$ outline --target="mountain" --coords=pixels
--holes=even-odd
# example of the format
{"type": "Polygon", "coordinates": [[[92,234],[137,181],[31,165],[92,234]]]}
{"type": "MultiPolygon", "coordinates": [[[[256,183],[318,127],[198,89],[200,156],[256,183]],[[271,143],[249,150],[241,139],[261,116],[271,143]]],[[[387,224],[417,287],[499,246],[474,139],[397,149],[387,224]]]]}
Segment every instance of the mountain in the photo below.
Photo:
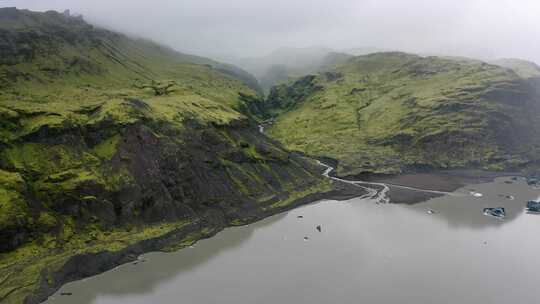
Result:
{"type": "Polygon", "coordinates": [[[251,73],[258,79],[263,91],[267,94],[272,86],[289,82],[305,75],[324,71],[346,61],[355,56],[384,51],[383,49],[371,47],[355,48],[340,50],[335,50],[330,48],[312,46],[314,47],[296,48],[287,47],[277,49],[265,56],[260,57],[246,58],[233,60],[235,63],[251,73]]]}
{"type": "Polygon", "coordinates": [[[242,70],[204,58],[180,53],[150,41],[133,39],[124,35],[92,26],[79,17],[73,17],[52,11],[41,13],[2,7],[0,16],[0,303],[39,303],[64,283],[108,270],[149,250],[171,250],[188,246],[198,239],[210,236],[229,225],[241,225],[309,201],[335,189],[333,182],[322,177],[320,167],[311,160],[287,151],[278,143],[259,133],[255,118],[261,106],[255,80],[242,70]]]}
{"type": "Polygon", "coordinates": [[[492,64],[498,65],[512,70],[520,76],[524,78],[536,78],[540,77],[540,67],[536,63],[524,60],[519,59],[505,58],[507,59],[502,59],[491,61],[489,62],[492,64]]]}
{"type": "Polygon", "coordinates": [[[266,118],[272,117],[273,122],[268,129],[270,135],[283,143],[287,148],[304,152],[311,155],[332,157],[340,161],[338,173],[342,175],[357,175],[363,173],[394,173],[430,169],[465,168],[477,167],[495,170],[520,169],[537,161],[540,150],[540,86],[538,80],[522,78],[523,74],[510,69],[478,61],[459,60],[436,57],[423,57],[404,53],[392,52],[358,56],[335,68],[321,73],[306,76],[289,84],[279,85],[272,89],[266,101],[266,118]]]}
{"type": "Polygon", "coordinates": [[[340,52],[336,52],[331,49],[323,47],[308,47],[306,48],[280,48],[265,56],[258,58],[246,58],[235,61],[235,63],[248,71],[257,77],[264,92],[269,92],[270,88],[276,84],[285,83],[293,79],[312,73],[320,71],[352,57],[352,55],[340,52]]]}
{"type": "Polygon", "coordinates": [[[375,47],[359,47],[357,48],[351,48],[343,50],[344,53],[350,54],[354,56],[359,56],[371,54],[376,53],[389,52],[396,51],[394,50],[387,49],[375,47]]]}

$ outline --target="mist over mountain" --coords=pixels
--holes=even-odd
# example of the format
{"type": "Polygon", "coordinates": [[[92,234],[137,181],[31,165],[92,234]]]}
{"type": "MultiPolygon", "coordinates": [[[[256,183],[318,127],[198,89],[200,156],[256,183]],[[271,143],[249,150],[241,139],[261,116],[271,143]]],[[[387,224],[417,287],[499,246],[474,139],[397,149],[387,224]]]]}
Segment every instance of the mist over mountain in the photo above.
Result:
{"type": "Polygon", "coordinates": [[[383,0],[338,0],[334,1],[312,0],[286,0],[260,1],[240,0],[222,1],[210,0],[158,1],[124,0],[109,1],[101,0],[5,0],[0,2],[0,6],[14,6],[42,11],[52,9],[60,11],[67,9],[84,15],[87,20],[122,32],[151,38],[171,46],[178,50],[219,59],[227,58],[262,57],[280,47],[302,48],[312,46],[323,46],[334,49],[343,50],[369,46],[387,50],[396,50],[415,53],[427,53],[488,59],[503,58],[520,58],[540,62],[540,29],[536,24],[540,11],[540,2],[534,0],[502,1],[475,0],[467,1],[442,0],[436,1],[413,0],[407,1],[383,0]]]}

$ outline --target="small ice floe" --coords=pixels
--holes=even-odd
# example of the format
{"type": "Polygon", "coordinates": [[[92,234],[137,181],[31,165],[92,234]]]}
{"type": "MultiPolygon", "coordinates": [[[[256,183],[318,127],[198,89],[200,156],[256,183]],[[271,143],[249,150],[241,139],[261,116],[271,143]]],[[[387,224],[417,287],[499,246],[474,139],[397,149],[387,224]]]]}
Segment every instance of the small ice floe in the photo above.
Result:
{"type": "Polygon", "coordinates": [[[504,218],[506,214],[505,212],[505,208],[499,207],[495,208],[484,208],[483,210],[483,214],[487,216],[491,216],[497,218],[502,219],[504,218]]]}
{"type": "Polygon", "coordinates": [[[540,180],[536,178],[530,178],[526,180],[528,185],[536,188],[540,186],[540,180]]]}
{"type": "Polygon", "coordinates": [[[501,197],[505,198],[509,200],[514,200],[515,198],[515,197],[511,195],[507,195],[499,194],[499,197],[501,197]]]}
{"type": "Polygon", "coordinates": [[[322,231],[322,229],[321,225],[318,225],[317,227],[316,225],[316,229],[320,232],[322,231]]]}
{"type": "Polygon", "coordinates": [[[432,209],[429,209],[425,212],[430,215],[437,213],[432,209]]]}
{"type": "Polygon", "coordinates": [[[527,206],[526,208],[527,212],[532,213],[540,213],[540,202],[538,201],[529,201],[527,202],[527,206]]]}
{"type": "Polygon", "coordinates": [[[472,195],[474,197],[483,197],[483,194],[478,192],[472,191],[471,190],[470,195],[472,195]]]}

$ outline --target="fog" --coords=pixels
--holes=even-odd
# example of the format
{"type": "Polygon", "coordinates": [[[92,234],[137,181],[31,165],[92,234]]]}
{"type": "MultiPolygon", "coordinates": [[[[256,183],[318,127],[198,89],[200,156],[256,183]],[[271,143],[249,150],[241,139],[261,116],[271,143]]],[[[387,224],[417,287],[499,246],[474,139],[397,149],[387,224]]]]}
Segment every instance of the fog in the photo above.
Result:
{"type": "Polygon", "coordinates": [[[540,61],[540,1],[536,0],[334,0],[176,0],[46,0],[0,0],[0,6],[15,6],[32,10],[67,9],[84,15],[89,22],[134,35],[146,37],[169,45],[180,51],[222,59],[226,58],[262,56],[277,48],[287,47],[325,46],[336,50],[361,47],[373,47],[427,54],[456,55],[487,59],[511,57],[540,61]]]}

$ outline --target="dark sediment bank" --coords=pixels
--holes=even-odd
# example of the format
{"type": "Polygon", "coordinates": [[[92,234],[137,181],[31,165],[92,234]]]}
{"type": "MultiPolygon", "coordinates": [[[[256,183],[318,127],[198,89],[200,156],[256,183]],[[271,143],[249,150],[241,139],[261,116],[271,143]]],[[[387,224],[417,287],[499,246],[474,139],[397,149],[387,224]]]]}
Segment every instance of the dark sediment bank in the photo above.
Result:
{"type": "Polygon", "coordinates": [[[395,186],[402,186],[437,191],[452,192],[467,185],[486,183],[494,180],[495,178],[505,176],[518,176],[522,174],[515,172],[496,172],[477,170],[445,170],[443,171],[438,171],[422,173],[413,173],[388,176],[373,176],[367,179],[370,181],[388,184],[390,188],[388,195],[392,203],[414,204],[428,200],[432,198],[443,196],[445,194],[438,194],[401,188],[395,186]]]}
{"type": "MultiPolygon", "coordinates": [[[[336,174],[336,170],[332,170],[328,175],[350,181],[363,181],[366,183],[358,183],[359,185],[372,188],[381,191],[381,186],[376,184],[369,184],[370,182],[386,184],[389,188],[387,195],[391,203],[402,204],[413,204],[423,202],[430,199],[442,196],[445,193],[434,193],[430,191],[452,192],[467,185],[471,185],[490,182],[498,177],[509,176],[524,176],[519,172],[498,172],[475,169],[456,169],[452,170],[433,170],[390,175],[365,173],[357,175],[340,176],[336,174]],[[415,190],[403,188],[404,187],[416,188],[415,190]]],[[[318,160],[335,168],[339,165],[339,161],[329,157],[319,157],[309,156],[318,160]]]]}

